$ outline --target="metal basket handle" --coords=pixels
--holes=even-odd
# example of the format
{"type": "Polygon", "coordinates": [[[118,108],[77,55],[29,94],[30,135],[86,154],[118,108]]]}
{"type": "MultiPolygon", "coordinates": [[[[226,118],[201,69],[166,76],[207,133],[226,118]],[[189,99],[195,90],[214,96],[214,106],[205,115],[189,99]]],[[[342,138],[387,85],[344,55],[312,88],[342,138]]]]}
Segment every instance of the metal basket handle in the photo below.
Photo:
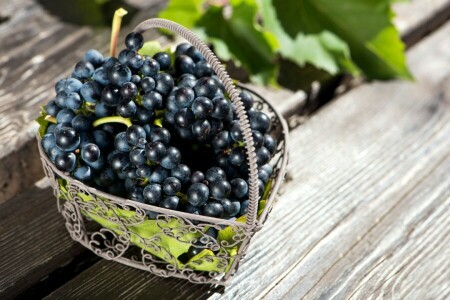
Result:
{"type": "Polygon", "coordinates": [[[259,197],[257,161],[255,152],[254,143],[248,118],[243,104],[239,95],[239,91],[235,87],[230,77],[219,60],[204,42],[190,30],[170,20],[158,18],[154,18],[141,22],[133,31],[141,33],[153,28],[163,28],[174,32],[189,42],[200,51],[224,85],[227,92],[236,110],[239,124],[243,134],[249,168],[249,203],[247,215],[246,226],[247,230],[251,231],[255,228],[258,206],[258,201],[259,197]]]}

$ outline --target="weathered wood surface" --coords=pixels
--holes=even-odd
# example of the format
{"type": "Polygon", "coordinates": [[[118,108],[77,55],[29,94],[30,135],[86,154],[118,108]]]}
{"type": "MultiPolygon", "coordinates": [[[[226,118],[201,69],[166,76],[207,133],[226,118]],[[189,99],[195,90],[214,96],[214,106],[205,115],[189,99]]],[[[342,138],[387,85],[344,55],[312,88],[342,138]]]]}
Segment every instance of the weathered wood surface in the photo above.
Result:
{"type": "MultiPolygon", "coordinates": [[[[86,27],[80,27],[64,23],[50,15],[33,0],[8,1],[0,0],[2,19],[7,20],[0,24],[0,91],[0,139],[5,142],[0,144],[0,203],[4,202],[22,189],[32,184],[43,175],[37,153],[34,137],[36,126],[32,120],[36,117],[40,106],[54,97],[53,85],[57,79],[68,75],[75,62],[79,60],[86,49],[99,48],[106,53],[109,36],[107,30],[96,30],[86,27]]],[[[449,16],[442,12],[448,6],[449,0],[435,0],[431,2],[423,0],[415,0],[406,9],[398,4],[398,19],[403,33],[412,34],[424,28],[431,28],[427,20],[433,20],[434,27],[437,23],[433,16],[438,15],[449,16]]],[[[289,117],[305,104],[305,95],[284,91],[274,93],[278,96],[270,97],[289,117]]],[[[145,9],[137,15],[128,28],[132,28],[137,22],[153,15],[167,1],[163,0],[152,1],[132,0],[132,4],[145,9]]],[[[417,35],[416,40],[422,35],[417,35]]]]}
{"type": "Polygon", "coordinates": [[[9,201],[0,205],[0,299],[10,299],[21,295],[29,289],[34,288],[34,297],[39,297],[38,293],[45,289],[45,284],[59,284],[70,279],[76,267],[80,268],[87,263],[76,258],[80,256],[91,264],[96,260],[94,254],[90,253],[82,246],[74,242],[68,234],[62,217],[57,211],[53,194],[46,180],[42,180],[26,191],[16,196],[9,201]],[[41,283],[42,287],[36,286],[41,283]]]}
{"type": "Polygon", "coordinates": [[[410,50],[407,56],[417,82],[375,83],[359,87],[326,106],[303,126],[296,128],[291,134],[291,158],[289,167],[292,179],[284,187],[285,192],[276,205],[262,231],[254,237],[247,256],[232,285],[226,288],[222,295],[209,286],[194,285],[180,280],[158,278],[119,264],[102,260],[51,294],[49,299],[98,297],[127,298],[147,298],[157,294],[157,299],[258,299],[342,298],[445,299],[450,294],[450,259],[449,246],[450,228],[450,84],[450,22],[410,50]]]}

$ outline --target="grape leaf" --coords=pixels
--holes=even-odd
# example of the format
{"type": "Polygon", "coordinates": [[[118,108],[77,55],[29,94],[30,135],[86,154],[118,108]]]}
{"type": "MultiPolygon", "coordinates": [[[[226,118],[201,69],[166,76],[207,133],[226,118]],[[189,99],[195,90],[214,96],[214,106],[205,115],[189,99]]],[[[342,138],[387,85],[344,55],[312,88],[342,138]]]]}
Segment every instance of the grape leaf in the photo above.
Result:
{"type": "Polygon", "coordinates": [[[232,58],[237,65],[241,65],[251,73],[251,77],[253,81],[261,83],[274,83],[276,72],[276,66],[274,62],[274,54],[272,50],[275,46],[276,40],[272,38],[256,24],[256,20],[258,8],[255,0],[232,0],[228,3],[232,6],[232,12],[228,15],[223,6],[210,6],[203,16],[199,20],[195,26],[201,26],[221,58],[232,58]]]}
{"type": "Polygon", "coordinates": [[[139,54],[149,56],[151,57],[156,53],[160,51],[161,51],[161,46],[159,42],[157,41],[147,41],[149,42],[145,42],[142,47],[138,52],[139,54]]]}
{"type": "Polygon", "coordinates": [[[332,32],[348,43],[352,58],[368,77],[380,79],[398,78],[411,79],[411,75],[406,65],[406,61],[403,52],[404,46],[400,39],[397,31],[391,21],[390,1],[386,0],[301,0],[295,1],[273,0],[274,6],[282,26],[291,38],[296,38],[299,33],[307,34],[319,34],[324,31],[332,32]]]}
{"type": "Polygon", "coordinates": [[[168,6],[158,14],[158,17],[168,19],[176,22],[186,27],[192,28],[204,12],[203,5],[204,0],[171,0],[168,4],[168,6]]]}

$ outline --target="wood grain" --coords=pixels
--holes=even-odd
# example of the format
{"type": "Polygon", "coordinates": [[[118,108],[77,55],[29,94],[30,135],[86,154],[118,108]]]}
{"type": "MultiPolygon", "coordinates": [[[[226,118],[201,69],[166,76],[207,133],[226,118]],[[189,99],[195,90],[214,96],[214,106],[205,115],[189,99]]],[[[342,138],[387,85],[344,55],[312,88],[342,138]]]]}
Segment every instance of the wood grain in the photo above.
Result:
{"type": "Polygon", "coordinates": [[[39,284],[43,284],[55,272],[59,272],[59,278],[50,278],[54,282],[70,279],[75,270],[76,264],[74,265],[75,258],[82,255],[85,260],[95,261],[95,255],[89,252],[82,246],[76,243],[70,238],[64,225],[63,217],[57,212],[55,199],[50,188],[45,180],[34,186],[5,203],[0,205],[0,247],[1,251],[0,260],[0,299],[9,299],[17,297],[27,290],[39,284]]]}
{"type": "Polygon", "coordinates": [[[339,299],[350,297],[364,299],[372,297],[405,298],[445,298],[449,291],[448,244],[450,192],[449,172],[450,160],[450,55],[446,46],[450,43],[450,23],[411,49],[407,56],[417,82],[374,83],[359,87],[329,104],[304,125],[297,128],[291,133],[291,155],[289,168],[292,179],[284,187],[285,192],[276,205],[262,231],[255,235],[245,261],[229,287],[221,295],[210,286],[200,286],[172,279],[160,279],[137,270],[123,267],[114,262],[100,261],[50,295],[49,300],[67,297],[84,298],[90,295],[135,299],[158,295],[158,299],[195,299],[200,297],[214,299],[273,299],[328,298],[334,296],[339,299]]]}

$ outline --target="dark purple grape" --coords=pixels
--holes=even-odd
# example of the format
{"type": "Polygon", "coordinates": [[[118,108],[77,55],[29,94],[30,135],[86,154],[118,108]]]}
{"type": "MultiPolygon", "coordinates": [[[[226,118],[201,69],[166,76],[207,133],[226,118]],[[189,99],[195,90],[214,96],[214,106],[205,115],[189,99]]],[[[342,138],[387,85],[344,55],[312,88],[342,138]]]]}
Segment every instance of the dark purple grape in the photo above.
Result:
{"type": "Polygon", "coordinates": [[[171,75],[166,73],[159,73],[155,76],[156,84],[155,91],[156,91],[163,95],[163,96],[167,96],[172,90],[174,86],[174,81],[171,75]]]}
{"type": "Polygon", "coordinates": [[[194,62],[198,63],[197,62],[204,60],[204,58],[200,51],[196,48],[193,46],[188,49],[187,48],[186,55],[189,56],[194,62]]]}
{"type": "Polygon", "coordinates": [[[243,90],[239,95],[241,99],[246,110],[248,110],[253,107],[254,101],[254,100],[252,96],[249,92],[243,90]]]}
{"type": "Polygon", "coordinates": [[[244,215],[247,214],[248,210],[249,200],[246,200],[241,203],[240,212],[239,211],[240,215],[244,215]]]}
{"type": "Polygon", "coordinates": [[[249,123],[250,121],[250,127],[255,130],[257,130],[264,134],[265,133],[267,132],[270,127],[271,123],[270,119],[265,113],[261,112],[252,109],[248,111],[249,123]]]}
{"type": "Polygon", "coordinates": [[[133,125],[129,127],[128,127],[126,131],[126,138],[128,143],[132,145],[137,145],[140,139],[145,139],[146,137],[146,133],[143,127],[142,127],[138,125],[133,125]]]}
{"type": "Polygon", "coordinates": [[[126,66],[122,64],[116,64],[111,67],[108,72],[108,77],[111,83],[117,86],[122,86],[125,82],[129,82],[131,80],[131,76],[132,74],[129,68],[126,66]]]}
{"type": "Polygon", "coordinates": [[[121,87],[120,92],[124,100],[125,99],[133,99],[137,94],[137,87],[134,83],[130,82],[125,82],[121,87]]]}
{"type": "Polygon", "coordinates": [[[88,166],[81,166],[77,168],[76,168],[73,175],[75,179],[87,183],[91,182],[94,178],[94,173],[92,169],[88,166]]]}
{"type": "Polygon", "coordinates": [[[128,143],[126,133],[124,132],[120,132],[115,136],[114,143],[114,148],[122,152],[127,152],[131,151],[131,145],[128,143]]]}
{"type": "Polygon", "coordinates": [[[215,80],[210,77],[204,77],[199,79],[198,79],[195,86],[194,85],[194,90],[197,97],[202,96],[209,97],[207,98],[213,99],[215,95],[219,88],[215,81],[215,80]]]}
{"type": "Polygon", "coordinates": [[[148,160],[152,162],[160,162],[161,160],[166,154],[167,153],[166,148],[162,142],[151,142],[147,144],[145,150],[145,154],[148,160]]]}
{"type": "Polygon", "coordinates": [[[187,195],[187,199],[190,204],[194,206],[200,206],[206,204],[208,200],[209,194],[209,190],[207,186],[205,184],[201,183],[194,183],[188,188],[187,195]]]}
{"type": "Polygon", "coordinates": [[[218,201],[222,206],[224,211],[223,216],[223,218],[227,218],[231,217],[235,210],[235,208],[232,203],[229,199],[223,199],[218,201]]]}
{"type": "Polygon", "coordinates": [[[144,203],[145,201],[144,197],[143,196],[143,188],[138,186],[132,186],[129,191],[128,196],[129,199],[137,202],[144,203]]]}
{"type": "Polygon", "coordinates": [[[76,167],[76,162],[77,162],[75,153],[70,152],[65,152],[58,154],[55,159],[55,166],[60,170],[66,172],[72,172],[76,167]]]}
{"type": "Polygon", "coordinates": [[[147,93],[151,92],[156,86],[156,84],[155,80],[151,77],[143,77],[141,81],[141,87],[144,92],[147,93]]]}
{"type": "Polygon", "coordinates": [[[260,166],[261,166],[269,162],[271,157],[271,155],[268,149],[264,147],[262,147],[256,150],[257,165],[260,166]]]}
{"type": "Polygon", "coordinates": [[[218,150],[226,148],[230,146],[233,142],[228,131],[222,131],[215,136],[212,141],[212,145],[216,151],[217,150],[218,150]]]}
{"type": "Polygon", "coordinates": [[[181,109],[175,113],[174,118],[175,124],[179,127],[183,128],[187,128],[190,127],[195,120],[195,118],[194,114],[191,109],[187,108],[183,108],[181,109]]]}
{"type": "Polygon", "coordinates": [[[265,134],[264,137],[264,147],[266,147],[272,155],[275,153],[277,146],[277,142],[271,135],[267,134],[265,134]]]}
{"type": "Polygon", "coordinates": [[[212,197],[216,199],[224,199],[228,197],[231,191],[231,186],[229,182],[225,179],[221,178],[223,179],[218,179],[212,182],[210,182],[209,186],[210,192],[212,197]]]}
{"type": "Polygon", "coordinates": [[[160,109],[163,107],[163,98],[161,94],[155,91],[149,91],[151,92],[145,94],[143,97],[143,106],[147,109],[151,110],[160,109]]]}
{"type": "Polygon", "coordinates": [[[74,92],[67,95],[65,103],[67,108],[71,109],[75,111],[80,109],[82,106],[83,102],[79,94],[74,92]]]}
{"type": "Polygon", "coordinates": [[[223,216],[224,212],[223,206],[218,202],[208,202],[203,208],[203,213],[205,216],[221,218],[223,216]]]}
{"type": "Polygon", "coordinates": [[[109,81],[107,69],[104,67],[100,67],[96,69],[93,74],[93,79],[100,84],[105,86],[109,84],[109,81]]]}
{"type": "Polygon", "coordinates": [[[170,142],[171,137],[170,133],[166,128],[160,127],[156,127],[154,128],[153,128],[150,135],[150,140],[153,142],[161,141],[165,146],[166,145],[170,142]]]}
{"type": "Polygon", "coordinates": [[[213,75],[213,71],[211,66],[207,61],[203,60],[199,61],[195,64],[195,65],[193,73],[197,78],[207,77],[213,75]]]}
{"type": "Polygon", "coordinates": [[[169,69],[171,64],[171,59],[168,53],[164,52],[159,52],[155,54],[154,53],[153,59],[157,61],[158,62],[160,66],[160,70],[164,71],[169,69]]]}
{"type": "Polygon", "coordinates": [[[155,114],[153,110],[149,110],[143,107],[138,106],[135,114],[134,117],[135,120],[138,124],[143,126],[147,124],[150,124],[154,119],[155,114]]]}
{"type": "Polygon", "coordinates": [[[112,107],[116,107],[120,103],[121,99],[121,95],[120,90],[117,86],[112,85],[108,85],[103,89],[101,99],[102,103],[103,103],[108,106],[112,107]]]}
{"type": "Polygon", "coordinates": [[[129,166],[130,168],[130,161],[128,153],[122,152],[118,152],[116,153],[110,157],[109,162],[109,163],[113,170],[117,172],[121,172],[125,171],[129,166]]]}
{"type": "Polygon", "coordinates": [[[211,130],[211,126],[208,120],[204,119],[198,119],[200,120],[195,121],[192,126],[192,133],[196,140],[200,141],[204,141],[208,139],[210,135],[211,130]]]}
{"type": "Polygon", "coordinates": [[[230,135],[233,140],[237,142],[243,142],[243,135],[238,121],[236,120],[232,122],[230,126],[230,135]]]}
{"type": "Polygon", "coordinates": [[[64,92],[68,94],[72,92],[79,92],[82,86],[83,85],[81,81],[75,78],[68,78],[64,83],[64,92]]]}
{"type": "Polygon", "coordinates": [[[133,32],[132,32],[128,34],[125,39],[125,44],[128,49],[133,51],[137,51],[141,48],[142,48],[144,42],[143,41],[143,37],[141,33],[133,32]]]}
{"type": "Polygon", "coordinates": [[[162,196],[162,189],[160,184],[150,184],[145,187],[143,191],[143,195],[146,201],[147,202],[152,205],[157,205],[160,203],[162,196]]]}
{"type": "Polygon", "coordinates": [[[94,71],[94,67],[90,62],[80,61],[75,65],[74,74],[80,79],[87,79],[91,77],[94,71]]]}
{"type": "Polygon", "coordinates": [[[180,152],[177,148],[173,147],[169,147],[168,146],[166,155],[161,161],[161,166],[169,170],[174,168],[179,164],[181,160],[181,156],[180,152]]]}
{"type": "Polygon", "coordinates": [[[195,76],[191,74],[184,74],[179,77],[177,86],[181,88],[182,87],[186,87],[193,88],[195,85],[197,80],[195,76]]]}
{"type": "Polygon", "coordinates": [[[181,182],[175,177],[167,177],[164,181],[162,187],[165,194],[171,196],[176,195],[181,189],[181,182]]]}
{"type": "Polygon", "coordinates": [[[179,164],[178,166],[171,170],[171,176],[175,177],[176,178],[183,184],[184,184],[189,181],[191,175],[191,171],[189,167],[188,166],[183,164],[179,164]]]}
{"type": "Polygon", "coordinates": [[[142,80],[140,75],[134,74],[133,76],[132,74],[131,81],[131,82],[135,84],[135,85],[139,85],[141,83],[141,79],[142,80]]]}
{"type": "Polygon", "coordinates": [[[54,100],[50,100],[45,107],[45,112],[49,115],[56,117],[57,113],[59,112],[61,108],[58,106],[54,100]]]}
{"type": "Polygon", "coordinates": [[[210,167],[206,172],[206,173],[205,177],[208,182],[212,182],[218,179],[225,179],[226,177],[224,170],[218,167],[210,167]]]}
{"type": "Polygon", "coordinates": [[[229,162],[233,165],[235,166],[239,166],[246,163],[246,158],[245,153],[243,150],[243,148],[234,148],[231,152],[228,158],[229,162]]]}
{"type": "Polygon", "coordinates": [[[232,112],[231,103],[226,100],[222,98],[219,98],[215,103],[213,98],[214,106],[212,114],[212,117],[216,118],[221,120],[227,118],[230,114],[232,112]]]}
{"type": "Polygon", "coordinates": [[[146,163],[145,150],[143,149],[136,148],[132,150],[131,150],[129,155],[130,161],[133,165],[138,166],[140,166],[146,163]]]}
{"type": "Polygon", "coordinates": [[[84,83],[80,89],[80,93],[83,98],[86,102],[89,102],[94,103],[101,99],[102,93],[102,86],[98,83],[95,81],[89,81],[84,83]]]}
{"type": "Polygon", "coordinates": [[[179,55],[175,60],[175,69],[176,73],[180,75],[183,74],[193,74],[194,70],[195,64],[191,57],[190,57],[186,55],[179,55]]]}
{"type": "Polygon", "coordinates": [[[159,206],[168,209],[176,210],[178,209],[180,205],[180,201],[179,197],[175,196],[171,196],[164,198],[159,204],[159,206]]]}
{"type": "Polygon", "coordinates": [[[196,172],[193,172],[190,179],[191,181],[191,183],[200,183],[204,181],[205,179],[205,174],[204,176],[203,172],[199,171],[194,171],[196,172]]]}
{"type": "Polygon", "coordinates": [[[137,110],[137,107],[134,101],[131,101],[127,102],[122,102],[118,105],[116,110],[118,115],[119,115],[125,118],[132,118],[135,114],[137,110]]]}
{"type": "Polygon", "coordinates": [[[187,50],[192,47],[194,47],[191,44],[187,43],[181,43],[177,45],[175,52],[175,56],[178,56],[186,54],[187,50]]]}
{"type": "Polygon", "coordinates": [[[142,67],[141,65],[140,71],[144,76],[148,76],[153,77],[157,75],[160,69],[160,66],[158,62],[152,58],[146,57],[144,61],[142,67]]]}
{"type": "Polygon", "coordinates": [[[83,161],[90,163],[92,163],[96,161],[100,158],[101,153],[99,148],[96,144],[90,143],[85,145],[81,148],[81,157],[83,161]]]}
{"type": "Polygon", "coordinates": [[[143,65],[144,61],[142,56],[139,53],[135,52],[131,54],[130,54],[128,58],[127,64],[131,69],[135,70],[140,69],[143,65]]]}
{"type": "Polygon", "coordinates": [[[212,102],[209,98],[203,97],[197,97],[192,104],[191,108],[197,118],[205,118],[211,115],[212,112],[214,107],[212,102]]]}
{"type": "Polygon", "coordinates": [[[268,180],[269,180],[270,176],[264,169],[260,168],[259,170],[258,168],[258,178],[265,184],[267,184],[268,180]]]}
{"type": "Polygon", "coordinates": [[[91,63],[94,67],[98,67],[102,65],[104,61],[104,57],[103,56],[99,51],[94,49],[89,49],[84,55],[84,61],[91,63]]]}
{"type": "Polygon", "coordinates": [[[152,183],[157,183],[162,184],[162,183],[169,175],[169,170],[166,169],[160,166],[157,166],[153,171],[149,178],[149,181],[152,183]]]}
{"type": "Polygon", "coordinates": [[[256,130],[252,130],[252,133],[254,144],[255,149],[257,149],[263,146],[264,140],[264,135],[258,131],[256,130]]]}
{"type": "Polygon", "coordinates": [[[64,151],[73,151],[79,146],[80,142],[80,137],[76,130],[70,127],[63,127],[61,128],[56,130],[54,134],[55,134],[55,143],[57,147],[64,151]]]}
{"type": "Polygon", "coordinates": [[[142,164],[136,169],[136,173],[137,177],[142,178],[146,178],[150,176],[152,171],[151,167],[149,165],[145,164],[142,164]]]}
{"type": "Polygon", "coordinates": [[[102,170],[98,176],[95,180],[96,183],[102,187],[106,187],[110,186],[116,182],[117,178],[117,176],[115,172],[110,168],[105,168],[107,169],[102,170]]]}
{"type": "Polygon", "coordinates": [[[173,94],[175,102],[178,108],[187,108],[191,107],[195,97],[195,93],[194,92],[191,88],[186,87],[182,87],[175,90],[173,94]]]}
{"type": "Polygon", "coordinates": [[[56,116],[57,122],[58,123],[60,124],[65,123],[71,123],[76,114],[72,110],[68,109],[61,109],[56,116]]]}
{"type": "Polygon", "coordinates": [[[235,197],[240,199],[246,196],[248,192],[248,185],[246,181],[241,178],[234,178],[234,179],[230,181],[231,189],[231,194],[235,197]]]}

